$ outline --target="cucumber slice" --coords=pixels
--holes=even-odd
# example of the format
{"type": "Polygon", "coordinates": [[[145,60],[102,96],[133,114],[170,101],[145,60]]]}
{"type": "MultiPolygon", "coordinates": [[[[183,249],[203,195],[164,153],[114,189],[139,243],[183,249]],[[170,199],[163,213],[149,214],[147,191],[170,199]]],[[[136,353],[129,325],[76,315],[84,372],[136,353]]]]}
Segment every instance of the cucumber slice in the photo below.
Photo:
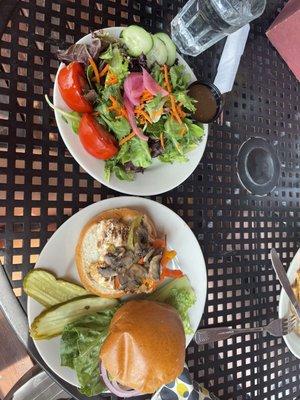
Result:
{"type": "Polygon", "coordinates": [[[128,53],[133,56],[138,56],[142,54],[142,53],[146,54],[150,51],[153,46],[153,39],[151,34],[141,27],[136,25],[132,25],[123,29],[120,35],[120,37],[125,45],[126,45],[128,49],[128,53]]]}
{"type": "Polygon", "coordinates": [[[23,283],[25,293],[47,308],[52,306],[72,299],[77,297],[82,296],[89,294],[85,289],[78,285],[60,279],[56,279],[56,277],[50,273],[44,270],[38,269],[32,269],[25,277],[23,283]]]}
{"type": "Polygon", "coordinates": [[[166,46],[162,40],[158,37],[157,36],[153,36],[153,46],[149,53],[148,53],[146,57],[147,59],[147,63],[149,67],[156,62],[160,65],[166,64],[167,60],[168,54],[166,46]]]}
{"type": "Polygon", "coordinates": [[[149,300],[161,302],[165,302],[168,297],[169,297],[172,290],[173,289],[181,290],[184,289],[189,290],[187,291],[193,290],[191,286],[190,282],[187,276],[183,275],[182,277],[175,279],[170,280],[160,286],[152,293],[147,297],[149,300]]]}
{"type": "Polygon", "coordinates": [[[167,59],[167,63],[170,67],[171,66],[174,64],[176,57],[176,47],[172,40],[171,39],[167,34],[163,32],[159,32],[154,35],[154,37],[157,37],[163,41],[167,49],[168,56],[167,59]]]}
{"type": "Polygon", "coordinates": [[[34,319],[30,329],[30,334],[34,340],[48,339],[60,335],[66,325],[73,322],[83,316],[91,314],[117,306],[120,303],[114,299],[102,298],[93,295],[89,295],[70,300],[64,303],[58,304],[44,311],[34,319]]]}

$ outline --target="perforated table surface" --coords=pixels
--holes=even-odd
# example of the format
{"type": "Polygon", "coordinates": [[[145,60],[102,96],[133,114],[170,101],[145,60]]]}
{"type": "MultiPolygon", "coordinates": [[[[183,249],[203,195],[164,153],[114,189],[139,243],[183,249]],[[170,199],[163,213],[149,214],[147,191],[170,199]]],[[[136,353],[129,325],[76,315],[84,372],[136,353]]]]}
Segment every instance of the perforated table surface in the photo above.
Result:
{"type": "MultiPolygon", "coordinates": [[[[252,25],[250,35],[233,90],[227,97],[222,125],[212,124],[204,157],[192,176],[182,185],[170,192],[152,198],[174,210],[187,222],[198,238],[206,259],[208,275],[208,297],[201,326],[229,325],[252,326],[265,323],[276,317],[280,287],[268,259],[270,247],[276,246],[284,263],[288,265],[299,246],[300,206],[300,119],[299,84],[265,36],[265,31],[282,7],[284,1],[269,1],[264,15],[252,25]],[[251,136],[263,137],[275,148],[281,164],[281,173],[278,187],[265,197],[255,197],[242,188],[237,177],[236,164],[238,150],[242,143],[251,136]]],[[[0,0],[0,209],[1,258],[13,291],[26,310],[26,297],[22,289],[22,278],[33,266],[46,241],[67,218],[92,202],[120,195],[95,181],[82,170],[68,152],[58,132],[52,110],[45,104],[44,94],[52,94],[53,83],[58,64],[55,54],[57,49],[72,43],[92,30],[102,27],[139,23],[151,31],[168,30],[170,21],[184,2],[165,0],[105,0],[101,1],[89,0],[36,0],[8,1],[0,0]]],[[[222,399],[300,399],[300,362],[290,353],[282,339],[269,336],[252,335],[234,338],[211,347],[198,347],[193,341],[187,351],[187,362],[195,378],[222,399]]],[[[213,80],[222,47],[221,43],[194,59],[187,59],[198,78],[213,80]]]]}

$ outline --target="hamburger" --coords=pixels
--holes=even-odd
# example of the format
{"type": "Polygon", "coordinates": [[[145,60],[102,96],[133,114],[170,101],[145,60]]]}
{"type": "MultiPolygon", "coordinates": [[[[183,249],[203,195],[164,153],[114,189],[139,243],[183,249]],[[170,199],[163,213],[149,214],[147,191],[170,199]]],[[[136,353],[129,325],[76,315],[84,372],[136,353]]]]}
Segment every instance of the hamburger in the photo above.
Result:
{"type": "Polygon", "coordinates": [[[185,335],[181,319],[174,308],[166,304],[145,300],[134,300],[126,303],[116,312],[111,322],[108,335],[103,344],[100,351],[100,358],[102,377],[110,390],[117,395],[125,395],[119,391],[121,386],[132,389],[132,395],[152,393],[159,389],[162,385],[170,383],[181,374],[184,366],[185,352],[185,335]]]}
{"type": "Polygon", "coordinates": [[[145,214],[137,210],[126,208],[106,210],[94,218],[82,229],[76,249],[76,263],[79,276],[84,287],[91,292],[101,296],[119,298],[126,294],[151,293],[161,280],[161,260],[164,249],[154,243],[158,243],[156,229],[150,218],[145,214]]]}

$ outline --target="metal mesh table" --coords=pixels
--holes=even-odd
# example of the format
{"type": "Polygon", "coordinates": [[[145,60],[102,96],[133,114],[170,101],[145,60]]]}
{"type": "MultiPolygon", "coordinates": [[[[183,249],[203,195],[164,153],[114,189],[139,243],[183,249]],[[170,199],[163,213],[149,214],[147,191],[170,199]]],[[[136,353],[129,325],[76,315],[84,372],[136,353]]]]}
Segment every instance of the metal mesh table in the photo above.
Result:
{"type": "MultiPolygon", "coordinates": [[[[269,1],[265,14],[253,24],[233,91],[226,97],[223,125],[212,125],[204,158],[190,178],[175,190],[152,198],[174,210],[189,224],[199,240],[205,255],[208,271],[208,298],[202,326],[211,326],[219,324],[250,325],[267,322],[277,316],[277,303],[280,287],[268,260],[269,249],[274,245],[287,266],[299,245],[300,207],[300,113],[299,84],[266,38],[265,31],[283,5],[284,1],[269,1]],[[262,136],[274,146],[281,162],[281,174],[278,188],[267,196],[258,198],[249,194],[240,186],[236,171],[237,152],[241,144],[250,136],[262,136]]],[[[0,0],[0,37],[0,230],[1,258],[12,289],[25,310],[26,298],[22,289],[22,277],[32,268],[48,238],[71,215],[92,202],[118,195],[89,177],[77,164],[67,151],[58,133],[53,113],[44,102],[44,94],[52,94],[53,83],[58,63],[55,56],[56,49],[72,43],[90,31],[100,27],[138,23],[153,31],[168,29],[170,21],[184,2],[167,0],[76,0],[20,0],[0,0]]],[[[195,378],[223,399],[300,399],[300,364],[288,350],[283,340],[253,335],[221,342],[212,347],[198,347],[193,341],[187,351],[188,364],[195,378]]],[[[188,60],[199,78],[213,79],[222,47],[221,43],[197,58],[188,60]]]]}

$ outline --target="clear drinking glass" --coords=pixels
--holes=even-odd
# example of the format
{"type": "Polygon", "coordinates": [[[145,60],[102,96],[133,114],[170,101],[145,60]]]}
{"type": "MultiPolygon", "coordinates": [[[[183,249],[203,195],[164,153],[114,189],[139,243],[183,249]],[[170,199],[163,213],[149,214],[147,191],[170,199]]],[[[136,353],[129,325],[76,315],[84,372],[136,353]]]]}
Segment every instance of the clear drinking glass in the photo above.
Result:
{"type": "Polygon", "coordinates": [[[266,0],[189,0],[183,8],[171,22],[171,27],[172,39],[181,52],[190,55],[195,56],[201,53],[218,41],[261,15],[266,7],[266,0]]]}

